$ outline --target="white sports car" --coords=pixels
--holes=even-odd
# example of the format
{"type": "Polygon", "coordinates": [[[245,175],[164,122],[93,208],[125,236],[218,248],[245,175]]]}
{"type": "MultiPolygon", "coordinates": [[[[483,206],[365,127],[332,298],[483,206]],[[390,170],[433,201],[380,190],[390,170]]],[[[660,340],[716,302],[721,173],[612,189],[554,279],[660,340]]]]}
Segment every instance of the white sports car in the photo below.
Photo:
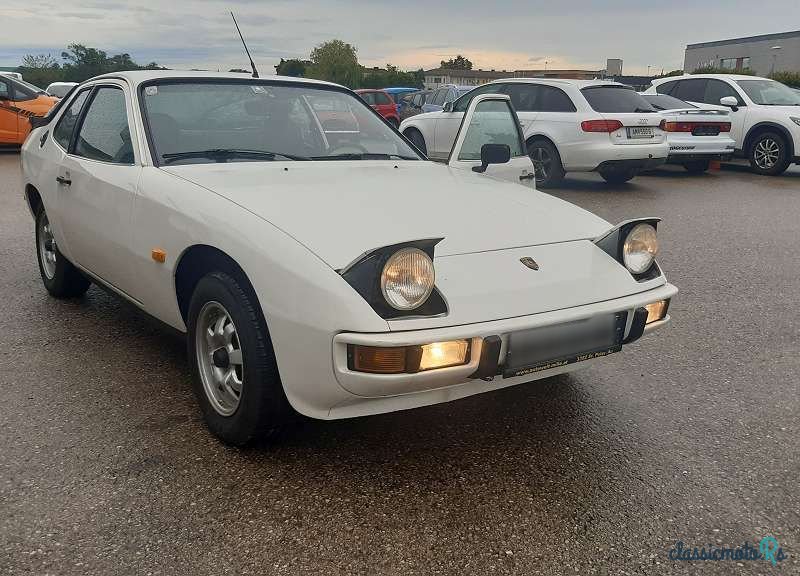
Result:
{"type": "Polygon", "coordinates": [[[22,149],[25,198],[36,221],[36,245],[42,280],[53,297],[80,297],[92,282],[113,291],[169,325],[186,332],[196,392],[210,429],[227,443],[240,444],[273,431],[297,413],[320,419],[336,419],[429,405],[561,373],[609,354],[670,320],[666,310],[677,289],[668,283],[655,260],[657,218],[643,218],[614,226],[580,208],[532,189],[532,166],[507,95],[475,97],[467,110],[447,167],[427,161],[352,91],[329,83],[287,78],[249,79],[227,74],[142,71],[100,76],[82,84],[34,129],[22,149]]]}

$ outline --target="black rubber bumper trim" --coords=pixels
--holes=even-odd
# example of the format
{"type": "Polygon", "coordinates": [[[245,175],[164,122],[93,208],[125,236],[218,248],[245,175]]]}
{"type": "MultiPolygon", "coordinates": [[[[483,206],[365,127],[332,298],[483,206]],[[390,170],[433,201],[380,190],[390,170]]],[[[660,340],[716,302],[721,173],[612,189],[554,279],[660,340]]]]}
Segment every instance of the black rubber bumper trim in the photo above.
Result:
{"type": "Polygon", "coordinates": [[[626,345],[639,339],[643,335],[648,316],[647,308],[641,307],[635,310],[631,327],[628,335],[622,343],[626,345]]]}
{"type": "Polygon", "coordinates": [[[499,374],[499,359],[502,341],[500,337],[496,335],[492,335],[483,339],[480,361],[478,368],[473,374],[471,378],[490,379],[499,374]]]}

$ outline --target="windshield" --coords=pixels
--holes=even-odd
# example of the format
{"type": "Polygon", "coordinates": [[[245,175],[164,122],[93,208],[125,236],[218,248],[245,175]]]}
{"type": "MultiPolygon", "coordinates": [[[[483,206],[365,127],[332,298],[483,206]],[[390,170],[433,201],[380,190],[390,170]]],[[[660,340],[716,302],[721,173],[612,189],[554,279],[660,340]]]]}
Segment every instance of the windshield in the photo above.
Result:
{"type": "Polygon", "coordinates": [[[689,103],[674,97],[667,95],[663,95],[643,94],[642,97],[650,103],[650,105],[659,110],[672,110],[696,108],[697,107],[689,103]]]}
{"type": "Polygon", "coordinates": [[[42,89],[32,84],[21,79],[15,79],[18,85],[20,85],[30,90],[35,94],[45,92],[42,89]]]}
{"type": "Polygon", "coordinates": [[[176,164],[245,161],[400,159],[419,160],[420,156],[357,96],[337,89],[318,88],[302,84],[292,85],[263,82],[206,81],[190,82],[165,81],[142,88],[142,97],[152,145],[159,164],[176,164]]]}
{"type": "Polygon", "coordinates": [[[615,85],[599,85],[588,87],[580,90],[593,110],[602,113],[641,113],[656,112],[655,108],[632,88],[615,85]]]}
{"type": "Polygon", "coordinates": [[[793,105],[800,106],[800,94],[794,91],[783,84],[772,80],[757,80],[742,80],[736,81],[755,104],[762,105],[778,105],[788,106],[793,105]]]}

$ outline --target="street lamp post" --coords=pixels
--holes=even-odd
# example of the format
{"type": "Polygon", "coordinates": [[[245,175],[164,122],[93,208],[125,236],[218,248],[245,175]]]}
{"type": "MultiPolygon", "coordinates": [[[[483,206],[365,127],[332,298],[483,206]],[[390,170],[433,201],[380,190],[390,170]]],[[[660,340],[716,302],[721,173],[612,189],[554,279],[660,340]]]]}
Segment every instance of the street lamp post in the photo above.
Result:
{"type": "Polygon", "coordinates": [[[770,76],[772,76],[775,72],[776,62],[778,54],[778,51],[783,47],[781,46],[773,46],[769,49],[772,51],[772,57],[773,55],[772,62],[770,76]]]}

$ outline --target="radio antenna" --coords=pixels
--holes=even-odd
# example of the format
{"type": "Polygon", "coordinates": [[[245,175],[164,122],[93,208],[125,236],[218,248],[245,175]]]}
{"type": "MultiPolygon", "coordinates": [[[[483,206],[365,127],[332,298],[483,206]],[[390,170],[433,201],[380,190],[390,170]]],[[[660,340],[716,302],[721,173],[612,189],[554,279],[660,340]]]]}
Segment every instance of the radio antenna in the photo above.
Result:
{"type": "Polygon", "coordinates": [[[231,15],[238,33],[242,42],[247,55],[249,59],[252,71],[252,78],[259,78],[259,74],[257,70],[254,62],[251,56],[242,34],[235,17],[231,10],[231,15]]]}

